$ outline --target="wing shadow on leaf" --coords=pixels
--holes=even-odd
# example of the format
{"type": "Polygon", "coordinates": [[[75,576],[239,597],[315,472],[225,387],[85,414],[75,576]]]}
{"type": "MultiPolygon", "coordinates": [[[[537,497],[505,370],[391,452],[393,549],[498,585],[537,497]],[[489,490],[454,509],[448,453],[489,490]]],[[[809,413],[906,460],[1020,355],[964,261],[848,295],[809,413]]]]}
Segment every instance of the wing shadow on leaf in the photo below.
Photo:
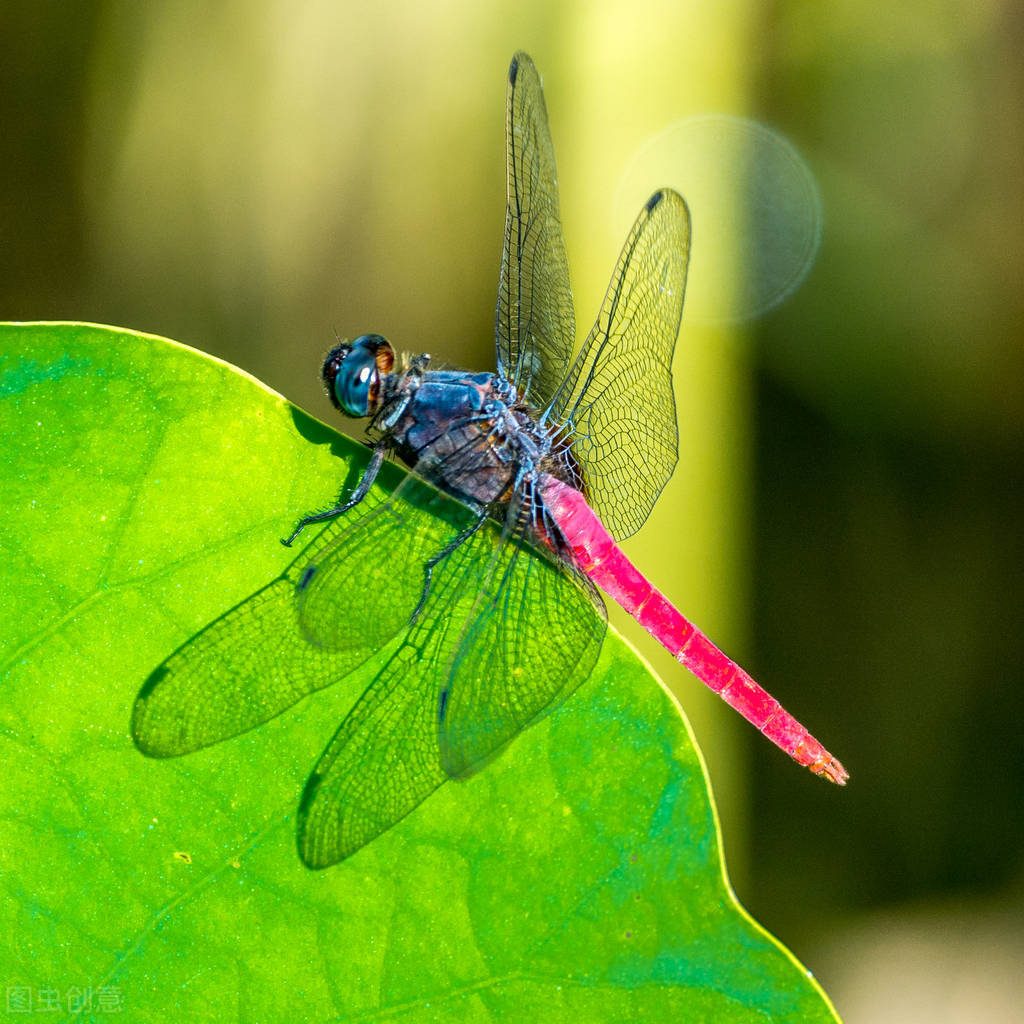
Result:
{"type": "Polygon", "coordinates": [[[554,709],[589,676],[597,660],[605,630],[603,607],[568,568],[517,538],[508,538],[490,523],[438,565],[430,598],[393,656],[379,672],[340,727],[309,779],[300,808],[297,840],[301,859],[312,868],[326,867],[344,859],[401,820],[447,779],[468,777],[494,759],[518,735],[554,709]]]}
{"type": "Polygon", "coordinates": [[[210,623],[183,644],[153,671],[141,688],[133,709],[131,732],[139,751],[151,757],[171,757],[190,753],[238,735],[269,721],[308,695],[334,683],[355,670],[403,630],[422,593],[422,577],[405,567],[421,564],[457,533],[469,513],[463,507],[414,477],[406,477],[391,495],[375,488],[359,508],[324,528],[280,576],[210,623]],[[312,643],[300,617],[299,594],[332,612],[331,645],[312,643]],[[325,560],[329,568],[318,571],[325,560]]]}
{"type": "MultiPolygon", "coordinates": [[[[358,509],[325,527],[281,575],[196,633],[156,668],[142,686],[133,709],[131,732],[137,748],[146,756],[162,758],[187,754],[246,732],[274,718],[311,693],[338,682],[361,667],[408,626],[409,616],[422,595],[423,577],[416,569],[465,527],[470,511],[412,476],[405,476],[391,494],[376,486],[358,509]],[[312,630],[306,620],[318,611],[330,614],[329,628],[312,630]],[[312,631],[329,638],[329,643],[311,642],[312,631]]],[[[367,701],[365,694],[346,718],[341,731],[357,725],[367,701]]],[[[418,802],[443,781],[441,777],[419,796],[418,802]]],[[[313,861],[300,849],[308,866],[327,866],[313,861]]],[[[323,756],[337,749],[337,738],[323,756]]],[[[415,728],[416,720],[411,718],[405,728],[415,728]]]]}
{"type": "Polygon", "coordinates": [[[413,624],[409,620],[423,593],[423,566],[466,528],[475,513],[410,474],[392,491],[374,488],[359,509],[322,530],[284,573],[196,633],[151,673],[136,698],[131,723],[132,738],[143,755],[158,758],[181,756],[244,733],[272,719],[308,695],[349,676],[400,635],[403,641],[352,707],[309,778],[299,812],[298,845],[301,859],[313,869],[336,864],[395,824],[452,775],[469,775],[590,675],[604,631],[604,619],[585,615],[592,606],[563,567],[508,542],[491,522],[437,566],[428,601],[413,624]],[[488,620],[488,643],[502,644],[503,601],[517,591],[516,613],[543,626],[549,615],[565,615],[575,642],[545,645],[535,631],[515,629],[516,636],[531,642],[544,670],[527,673],[478,651],[455,673],[452,658],[465,640],[464,623],[478,615],[488,620]],[[490,709],[457,765],[448,765],[439,728],[439,698],[457,680],[455,696],[467,725],[475,720],[475,709],[490,709]],[[498,576],[518,582],[490,592],[498,576]],[[513,710],[495,717],[495,701],[513,710]]]}
{"type": "Polygon", "coordinates": [[[598,607],[564,566],[507,538],[490,522],[436,566],[429,598],[413,624],[409,617],[423,594],[423,565],[465,530],[475,513],[414,476],[406,475],[392,494],[375,487],[362,507],[324,529],[279,577],[229,610],[174,651],[144,682],[135,700],[130,731],[138,749],[149,758],[175,758],[251,730],[288,710],[304,697],[351,675],[399,635],[403,640],[351,708],[308,779],[299,812],[298,850],[308,867],[326,867],[348,857],[412,811],[448,778],[470,774],[495,757],[518,732],[538,720],[588,677],[596,660],[605,626],[598,607]],[[461,722],[460,755],[452,757],[454,722],[461,722]],[[472,635],[483,637],[466,657],[456,657],[472,635]],[[439,697],[455,693],[446,718],[439,697]]]}

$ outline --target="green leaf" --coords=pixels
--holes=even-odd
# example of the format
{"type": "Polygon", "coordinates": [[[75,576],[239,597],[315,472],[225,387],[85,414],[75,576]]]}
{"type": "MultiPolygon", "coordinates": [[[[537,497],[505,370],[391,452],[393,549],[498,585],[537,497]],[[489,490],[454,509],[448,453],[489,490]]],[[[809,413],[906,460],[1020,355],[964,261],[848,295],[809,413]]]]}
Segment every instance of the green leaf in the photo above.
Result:
{"type": "MultiPolygon", "coordinates": [[[[243,736],[172,761],[143,758],[128,735],[132,703],[145,677],[168,653],[224,611],[280,574],[296,556],[279,543],[302,513],[331,504],[366,453],[233,368],[169,341],[77,323],[0,326],[0,430],[3,438],[0,635],[2,794],[0,973],[10,998],[68,1000],[71,990],[92,988],[94,1017],[101,999],[120,1005],[125,1020],[700,1021],[835,1021],[829,1002],[804,969],[741,910],[725,879],[718,828],[701,762],[683,717],[634,653],[610,635],[592,677],[570,700],[469,781],[446,784],[396,827],[335,868],[310,873],[295,854],[295,812],[308,771],[369,678],[361,670],[243,736]]],[[[364,552],[384,572],[402,571],[382,552],[364,552]]]]}

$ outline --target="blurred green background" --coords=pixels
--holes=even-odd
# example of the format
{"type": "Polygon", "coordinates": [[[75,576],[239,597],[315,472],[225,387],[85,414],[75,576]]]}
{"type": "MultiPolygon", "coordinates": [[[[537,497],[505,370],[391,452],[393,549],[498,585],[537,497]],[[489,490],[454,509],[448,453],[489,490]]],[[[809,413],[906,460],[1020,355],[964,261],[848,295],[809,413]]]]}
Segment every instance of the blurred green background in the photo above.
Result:
{"type": "MultiPolygon", "coordinates": [[[[848,1022],[1024,1020],[1018,984],[1024,944],[1021,568],[1024,429],[1022,242],[1024,235],[1024,25],[1019,6],[995,0],[727,3],[356,3],[51,1],[0,5],[0,318],[93,320],[163,334],[231,360],[325,420],[335,422],[317,381],[321,356],[338,336],[380,331],[399,347],[482,369],[493,366],[493,312],[504,210],[504,73],[515,48],[530,51],[545,81],[581,335],[590,326],[633,211],[660,184],[688,193],[690,167],[644,174],[644,144],[682,119],[711,112],[759,119],[792,141],[817,181],[824,217],[821,249],[806,282],[786,302],[737,328],[684,321],[677,355],[682,463],[648,526],[628,549],[658,584],[842,758],[853,779],[843,793],[802,773],[641,638],[640,646],[685,705],[710,764],[732,876],[742,902],[814,970],[848,1022]],[[628,169],[644,191],[622,197],[628,169]]],[[[695,206],[694,256],[723,248],[738,280],[761,271],[733,243],[750,208],[741,194],[733,223],[715,225],[695,206]]],[[[720,170],[726,184],[756,182],[756,168],[720,170]]]]}

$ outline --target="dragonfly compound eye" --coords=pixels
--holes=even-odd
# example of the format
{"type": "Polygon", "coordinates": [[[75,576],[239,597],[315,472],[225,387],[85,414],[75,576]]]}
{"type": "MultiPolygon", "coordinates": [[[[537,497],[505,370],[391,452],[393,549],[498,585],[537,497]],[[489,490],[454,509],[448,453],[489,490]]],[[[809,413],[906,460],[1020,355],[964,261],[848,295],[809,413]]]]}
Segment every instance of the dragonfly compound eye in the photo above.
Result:
{"type": "Polygon", "coordinates": [[[363,335],[350,344],[339,345],[329,353],[323,367],[323,378],[332,404],[345,415],[355,418],[362,418],[372,415],[379,407],[380,375],[389,371],[393,362],[393,353],[387,341],[378,335],[363,335]]]}

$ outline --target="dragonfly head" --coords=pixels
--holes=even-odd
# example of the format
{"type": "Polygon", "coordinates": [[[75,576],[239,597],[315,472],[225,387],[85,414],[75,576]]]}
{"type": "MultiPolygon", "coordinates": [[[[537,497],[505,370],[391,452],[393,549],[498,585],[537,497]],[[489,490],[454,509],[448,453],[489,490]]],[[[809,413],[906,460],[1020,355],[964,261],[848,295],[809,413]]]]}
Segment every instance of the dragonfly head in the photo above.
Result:
{"type": "Polygon", "coordinates": [[[364,418],[372,415],[379,409],[381,376],[391,372],[394,362],[394,353],[389,343],[381,335],[369,334],[358,337],[354,342],[338,345],[328,354],[323,367],[323,378],[330,401],[342,414],[355,418],[364,418]]]}

